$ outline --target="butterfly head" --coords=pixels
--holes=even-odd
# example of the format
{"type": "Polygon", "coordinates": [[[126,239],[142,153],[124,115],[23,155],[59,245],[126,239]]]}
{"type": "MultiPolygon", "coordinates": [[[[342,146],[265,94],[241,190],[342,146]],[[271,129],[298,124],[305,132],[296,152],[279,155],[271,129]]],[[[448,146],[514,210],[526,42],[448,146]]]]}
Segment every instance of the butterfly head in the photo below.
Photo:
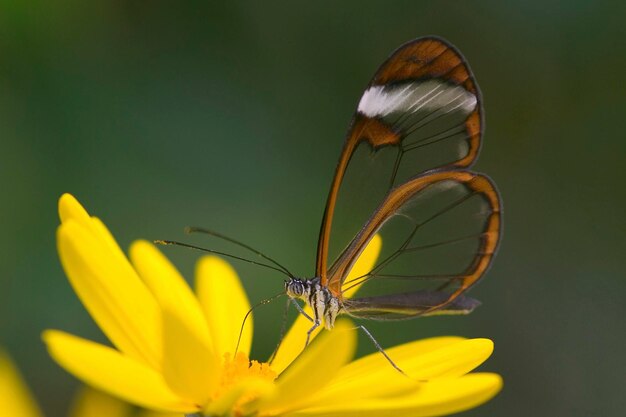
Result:
{"type": "Polygon", "coordinates": [[[290,278],[289,280],[285,280],[285,290],[288,296],[294,298],[299,298],[303,296],[309,286],[306,281],[298,278],[290,278]]]}

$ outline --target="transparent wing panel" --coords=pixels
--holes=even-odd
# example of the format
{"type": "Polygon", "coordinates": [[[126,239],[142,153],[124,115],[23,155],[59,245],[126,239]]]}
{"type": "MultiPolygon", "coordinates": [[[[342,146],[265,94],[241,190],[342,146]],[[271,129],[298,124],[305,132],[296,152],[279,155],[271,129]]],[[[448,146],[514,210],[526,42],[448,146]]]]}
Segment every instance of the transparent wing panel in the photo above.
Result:
{"type": "Polygon", "coordinates": [[[394,189],[390,196],[377,210],[371,221],[366,225],[330,271],[332,284],[341,282],[339,293],[355,286],[360,286],[358,296],[362,297],[412,293],[418,291],[445,292],[451,300],[478,280],[486,270],[496,249],[500,228],[500,203],[496,190],[487,178],[477,174],[456,171],[435,173],[414,180],[405,187],[394,189]],[[362,244],[377,233],[383,238],[383,251],[374,268],[362,276],[345,279],[360,250],[362,244]]]}

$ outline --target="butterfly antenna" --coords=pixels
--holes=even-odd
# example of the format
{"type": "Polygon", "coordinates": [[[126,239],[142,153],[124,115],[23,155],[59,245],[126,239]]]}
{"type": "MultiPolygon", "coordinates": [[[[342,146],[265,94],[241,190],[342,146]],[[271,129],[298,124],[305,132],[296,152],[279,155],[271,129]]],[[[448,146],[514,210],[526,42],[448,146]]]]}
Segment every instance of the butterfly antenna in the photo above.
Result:
{"type": "Polygon", "coordinates": [[[234,244],[248,250],[275,265],[284,271],[288,276],[293,277],[293,275],[286,267],[282,265],[272,258],[244,243],[215,231],[199,227],[186,227],[184,231],[188,234],[196,233],[200,233],[216,237],[234,244]]]}
{"type": "Polygon", "coordinates": [[[235,355],[237,354],[240,344],[244,328],[246,322],[253,310],[260,306],[268,304],[277,298],[286,295],[286,292],[281,292],[271,297],[263,300],[251,307],[245,315],[243,320],[241,326],[235,350],[235,355]]]}
{"type": "Polygon", "coordinates": [[[270,269],[277,271],[293,279],[293,275],[289,273],[289,272],[271,265],[266,264],[245,258],[223,252],[197,246],[181,242],[176,241],[164,240],[154,240],[153,243],[160,245],[168,245],[185,247],[207,253],[209,253],[223,256],[238,260],[270,269]]]}

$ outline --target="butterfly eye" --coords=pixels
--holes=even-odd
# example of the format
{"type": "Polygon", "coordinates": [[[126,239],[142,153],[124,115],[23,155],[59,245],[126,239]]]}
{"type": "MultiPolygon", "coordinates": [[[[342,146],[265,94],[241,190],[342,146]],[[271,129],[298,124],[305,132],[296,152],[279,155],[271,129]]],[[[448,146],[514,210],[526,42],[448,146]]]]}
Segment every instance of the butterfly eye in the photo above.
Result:
{"type": "Polygon", "coordinates": [[[285,281],[285,289],[288,295],[296,297],[300,297],[304,292],[304,284],[299,280],[291,279],[293,280],[285,281]]]}

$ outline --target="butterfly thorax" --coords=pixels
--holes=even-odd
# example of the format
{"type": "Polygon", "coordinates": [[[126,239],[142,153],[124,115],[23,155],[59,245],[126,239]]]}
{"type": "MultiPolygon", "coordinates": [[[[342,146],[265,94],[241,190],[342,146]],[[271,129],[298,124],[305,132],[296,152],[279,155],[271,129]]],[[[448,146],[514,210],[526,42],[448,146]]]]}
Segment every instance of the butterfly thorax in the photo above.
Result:
{"type": "Polygon", "coordinates": [[[285,282],[285,289],[288,296],[292,298],[302,299],[313,311],[313,318],[317,324],[324,318],[324,324],[327,329],[332,329],[334,325],[336,318],[342,309],[340,301],[324,285],[322,287],[319,276],[311,279],[307,279],[291,278],[285,282]]]}

